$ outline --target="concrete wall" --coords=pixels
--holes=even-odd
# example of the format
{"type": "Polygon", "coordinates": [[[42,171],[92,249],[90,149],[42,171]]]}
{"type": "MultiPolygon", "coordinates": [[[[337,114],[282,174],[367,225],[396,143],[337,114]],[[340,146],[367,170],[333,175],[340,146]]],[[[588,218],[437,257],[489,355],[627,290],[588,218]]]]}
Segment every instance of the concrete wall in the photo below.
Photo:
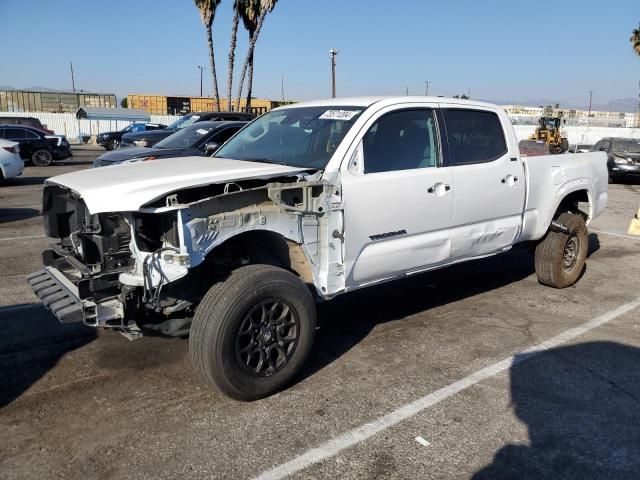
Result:
{"type": "MultiPolygon", "coordinates": [[[[0,112],[0,116],[34,117],[39,119],[46,128],[52,130],[59,135],[65,135],[71,143],[78,141],[80,133],[87,136],[91,136],[104,131],[115,131],[124,128],[132,122],[126,121],[88,120],[84,119],[80,120],[76,119],[74,114],[68,113],[25,112],[24,112],[0,112]]],[[[159,123],[167,125],[177,120],[180,116],[162,115],[150,115],[151,123],[159,123]]]]}

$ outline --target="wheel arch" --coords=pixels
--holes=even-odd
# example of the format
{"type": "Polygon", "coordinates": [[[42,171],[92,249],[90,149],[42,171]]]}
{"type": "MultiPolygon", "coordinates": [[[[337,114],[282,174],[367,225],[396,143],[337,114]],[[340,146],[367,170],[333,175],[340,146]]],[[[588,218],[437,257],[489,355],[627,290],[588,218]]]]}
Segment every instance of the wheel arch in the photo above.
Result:
{"type": "Polygon", "coordinates": [[[207,253],[206,258],[210,258],[214,256],[221,256],[222,252],[232,252],[246,254],[250,264],[267,264],[284,268],[298,275],[305,284],[314,285],[314,280],[312,264],[301,244],[275,231],[259,229],[240,232],[227,238],[207,253]]]}
{"type": "Polygon", "coordinates": [[[593,203],[591,194],[588,188],[580,186],[571,190],[564,192],[563,196],[556,201],[555,207],[553,210],[552,220],[557,219],[562,213],[569,212],[579,214],[588,222],[592,218],[593,210],[593,203]],[[581,210],[579,206],[580,203],[588,203],[588,211],[581,210]]]}

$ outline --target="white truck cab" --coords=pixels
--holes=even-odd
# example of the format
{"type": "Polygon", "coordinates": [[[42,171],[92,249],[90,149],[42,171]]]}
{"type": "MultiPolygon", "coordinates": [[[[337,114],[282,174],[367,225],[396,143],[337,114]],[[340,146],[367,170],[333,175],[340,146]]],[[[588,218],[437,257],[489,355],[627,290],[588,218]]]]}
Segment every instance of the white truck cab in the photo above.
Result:
{"type": "Polygon", "coordinates": [[[428,97],[364,98],[311,101],[273,110],[247,125],[216,152],[216,158],[192,157],[124,165],[98,171],[78,171],[48,180],[44,192],[44,213],[46,235],[59,240],[44,253],[45,268],[29,279],[34,291],[62,322],[83,321],[89,325],[118,329],[130,338],[139,338],[146,328],[176,335],[189,333],[192,362],[205,380],[233,398],[248,400],[264,397],[285,386],[300,368],[312,347],[315,328],[315,302],[370,285],[480,257],[501,253],[522,242],[537,242],[535,258],[539,282],[561,288],[576,282],[583,269],[588,247],[587,223],[604,210],[607,200],[606,155],[601,152],[521,158],[510,119],[500,107],[480,102],[428,97]]]}

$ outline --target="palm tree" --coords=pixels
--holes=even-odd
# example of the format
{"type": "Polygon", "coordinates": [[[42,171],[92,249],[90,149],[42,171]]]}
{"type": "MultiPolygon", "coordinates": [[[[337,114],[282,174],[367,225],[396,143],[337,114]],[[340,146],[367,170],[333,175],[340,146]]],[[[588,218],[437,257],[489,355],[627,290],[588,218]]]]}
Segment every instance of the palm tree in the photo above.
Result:
{"type": "Polygon", "coordinates": [[[247,93],[246,110],[249,111],[251,106],[252,85],[253,79],[254,50],[266,15],[274,9],[277,0],[245,0],[246,8],[242,9],[240,12],[244,24],[249,33],[249,44],[246,58],[241,73],[240,81],[237,100],[239,110],[242,96],[242,92],[245,76],[246,78],[248,69],[247,93]]]}
{"type": "Polygon", "coordinates": [[[214,50],[212,32],[212,26],[215,15],[216,9],[221,0],[194,0],[195,4],[199,11],[201,18],[206,30],[208,46],[209,50],[210,68],[212,76],[213,91],[216,103],[217,110],[220,111],[220,102],[215,62],[214,50]]]}
{"type": "Polygon", "coordinates": [[[630,40],[633,49],[636,55],[640,56],[640,22],[637,29],[636,27],[632,32],[632,35],[629,40],[630,40]]]}
{"type": "Polygon", "coordinates": [[[237,32],[239,23],[240,11],[245,9],[246,0],[234,0],[233,7],[234,14],[232,24],[231,38],[228,58],[227,81],[227,108],[230,112],[232,109],[232,93],[233,77],[235,58],[235,53],[237,38],[237,32]]]}

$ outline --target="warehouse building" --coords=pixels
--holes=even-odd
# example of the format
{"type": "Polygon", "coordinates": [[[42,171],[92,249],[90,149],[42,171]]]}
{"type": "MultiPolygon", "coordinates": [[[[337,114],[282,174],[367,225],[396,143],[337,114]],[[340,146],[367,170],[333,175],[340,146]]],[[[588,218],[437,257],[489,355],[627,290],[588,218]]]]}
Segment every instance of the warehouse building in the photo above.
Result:
{"type": "Polygon", "coordinates": [[[115,94],[105,93],[58,91],[14,90],[2,90],[0,93],[0,111],[7,112],[31,112],[74,113],[79,107],[92,107],[113,108],[117,106],[115,94]]]}
{"type": "MultiPolygon", "coordinates": [[[[155,95],[130,94],[127,98],[127,107],[145,110],[148,114],[163,115],[183,115],[192,112],[217,111],[214,98],[210,97],[164,96],[155,95]]],[[[274,108],[284,105],[293,103],[294,102],[276,101],[261,99],[252,99],[251,104],[251,108],[252,112],[258,115],[265,113],[274,108]]],[[[226,110],[227,100],[221,98],[221,110],[226,110]]],[[[244,111],[246,104],[246,99],[242,99],[239,110],[244,111]]],[[[237,104],[234,99],[232,111],[238,111],[237,104]]]]}

